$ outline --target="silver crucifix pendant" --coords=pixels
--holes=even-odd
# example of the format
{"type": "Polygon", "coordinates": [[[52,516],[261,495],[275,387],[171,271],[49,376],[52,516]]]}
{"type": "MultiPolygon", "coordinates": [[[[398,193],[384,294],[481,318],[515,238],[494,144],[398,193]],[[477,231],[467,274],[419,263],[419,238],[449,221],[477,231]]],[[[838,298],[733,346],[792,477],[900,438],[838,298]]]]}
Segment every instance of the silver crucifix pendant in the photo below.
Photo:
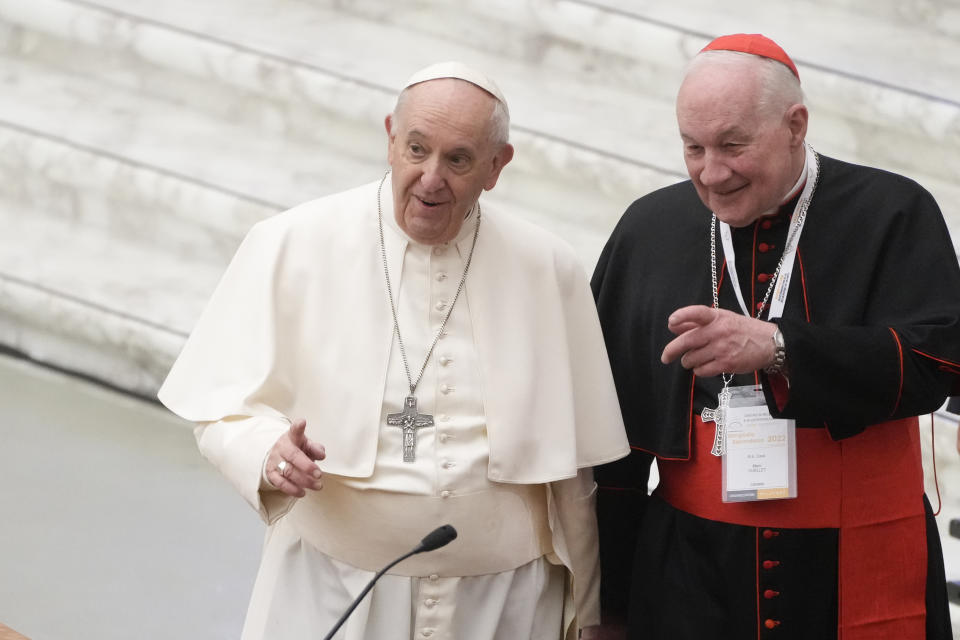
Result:
{"type": "Polygon", "coordinates": [[[416,430],[425,427],[434,426],[433,415],[419,414],[417,410],[417,401],[414,395],[410,395],[405,398],[403,411],[401,413],[387,414],[387,425],[401,428],[403,437],[403,462],[414,462],[417,439],[416,430]]]}
{"type": "Polygon", "coordinates": [[[711,454],[719,457],[724,455],[725,451],[725,438],[726,416],[731,394],[726,381],[718,396],[718,406],[715,410],[706,407],[702,410],[701,419],[705,422],[715,422],[716,427],[714,443],[711,450],[711,454]]]}

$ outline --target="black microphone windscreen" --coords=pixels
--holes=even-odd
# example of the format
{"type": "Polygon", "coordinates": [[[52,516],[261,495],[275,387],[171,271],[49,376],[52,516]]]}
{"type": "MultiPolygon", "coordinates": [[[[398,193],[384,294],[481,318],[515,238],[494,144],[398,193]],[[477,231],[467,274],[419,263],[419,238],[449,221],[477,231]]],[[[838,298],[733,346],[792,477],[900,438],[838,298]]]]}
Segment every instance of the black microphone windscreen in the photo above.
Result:
{"type": "Polygon", "coordinates": [[[420,551],[430,551],[446,545],[457,537],[456,529],[452,526],[448,524],[437,528],[425,536],[422,540],[420,546],[420,551]]]}

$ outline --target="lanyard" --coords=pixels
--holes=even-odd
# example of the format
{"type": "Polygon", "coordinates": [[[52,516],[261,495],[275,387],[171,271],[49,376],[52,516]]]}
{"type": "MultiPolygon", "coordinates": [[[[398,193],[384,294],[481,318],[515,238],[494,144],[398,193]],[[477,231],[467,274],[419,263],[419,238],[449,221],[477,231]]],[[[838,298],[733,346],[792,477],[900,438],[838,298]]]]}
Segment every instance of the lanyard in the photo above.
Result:
{"type": "MultiPolygon", "coordinates": [[[[795,261],[795,256],[806,217],[807,210],[818,180],[819,172],[819,163],[816,154],[810,145],[806,145],[805,170],[806,182],[793,214],[782,255],[773,279],[769,286],[774,289],[770,304],[768,319],[778,318],[782,315],[795,261]]],[[[752,316],[744,301],[738,277],[731,229],[727,223],[719,222],[728,274],[743,313],[748,316],[752,316]]]]}

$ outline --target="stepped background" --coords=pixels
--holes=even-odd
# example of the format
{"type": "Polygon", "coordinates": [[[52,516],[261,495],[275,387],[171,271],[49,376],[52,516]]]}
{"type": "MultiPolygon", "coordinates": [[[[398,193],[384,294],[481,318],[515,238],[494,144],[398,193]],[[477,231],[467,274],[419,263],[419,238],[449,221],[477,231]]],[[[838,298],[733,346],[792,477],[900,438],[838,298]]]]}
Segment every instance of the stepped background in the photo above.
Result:
{"type": "Polygon", "coordinates": [[[383,120],[401,83],[417,68],[442,59],[460,59],[490,71],[510,100],[517,156],[491,197],[570,240],[589,271],[618,216],[636,196],[685,177],[673,113],[673,97],[684,62],[718,32],[761,31],[779,40],[797,61],[812,113],[809,141],[824,153],[909,174],[935,193],[957,238],[960,229],[960,1],[799,0],[788,4],[732,0],[719,9],[705,0],[654,2],[551,0],[486,0],[436,1],[342,0],[0,0],[0,343],[35,359],[152,397],[241,237],[254,222],[299,202],[376,179],[386,166],[383,120]]]}
{"type": "MultiPolygon", "coordinates": [[[[488,70],[510,101],[516,157],[489,198],[564,236],[577,249],[588,272],[621,212],[637,196],[685,177],[672,104],[683,64],[714,36],[732,32],[763,32],[780,42],[797,62],[811,113],[810,142],[822,153],[899,172],[916,179],[935,195],[960,248],[960,0],[796,0],[792,2],[728,1],[522,0],[0,0],[0,349],[151,399],[241,238],[254,222],[302,201],[377,179],[386,166],[383,119],[406,76],[428,63],[455,58],[488,70]]],[[[939,416],[936,449],[946,518],[960,516],[960,470],[953,444],[955,421],[939,416]]],[[[960,576],[960,541],[944,539],[949,574],[960,576]]]]}

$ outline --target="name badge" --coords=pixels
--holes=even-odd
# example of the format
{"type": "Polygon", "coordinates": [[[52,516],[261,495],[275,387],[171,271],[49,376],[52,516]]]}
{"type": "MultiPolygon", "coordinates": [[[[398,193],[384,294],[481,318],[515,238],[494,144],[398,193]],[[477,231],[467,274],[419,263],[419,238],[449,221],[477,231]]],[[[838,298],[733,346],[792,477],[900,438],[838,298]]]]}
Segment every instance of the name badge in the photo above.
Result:
{"type": "Polygon", "coordinates": [[[797,497],[795,421],[791,419],[773,419],[767,408],[762,389],[758,386],[730,387],[730,398],[726,416],[725,452],[722,458],[722,502],[738,502],[793,498],[797,497]]]}

